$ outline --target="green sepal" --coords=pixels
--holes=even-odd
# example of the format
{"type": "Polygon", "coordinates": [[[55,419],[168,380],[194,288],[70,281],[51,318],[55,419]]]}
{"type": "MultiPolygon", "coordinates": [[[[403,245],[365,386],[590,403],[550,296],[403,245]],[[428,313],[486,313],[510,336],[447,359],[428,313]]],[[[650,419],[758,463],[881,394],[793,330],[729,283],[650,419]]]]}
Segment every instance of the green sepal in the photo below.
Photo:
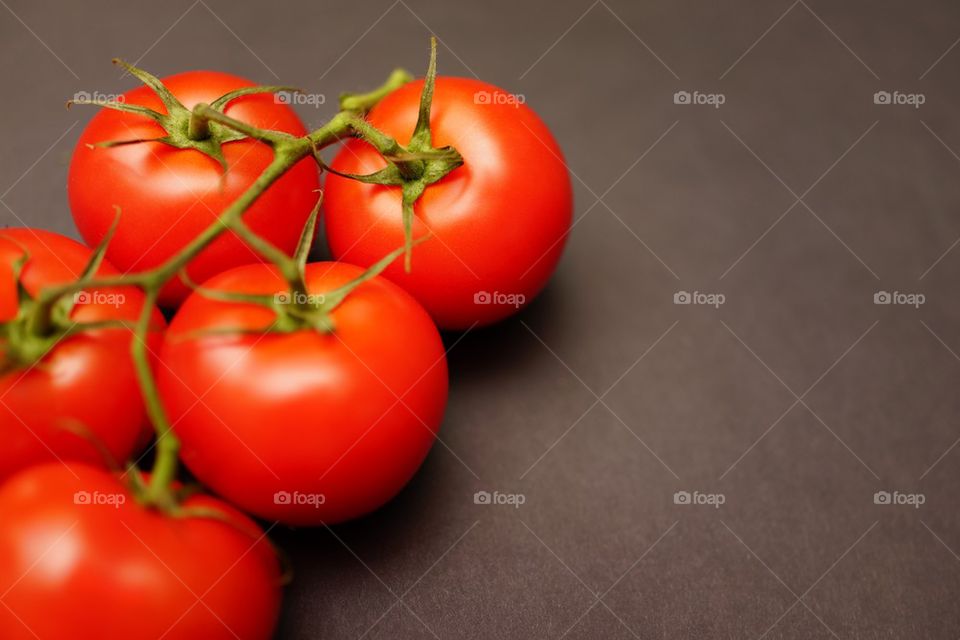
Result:
{"type": "Polygon", "coordinates": [[[364,120],[355,123],[355,135],[375,147],[387,162],[387,167],[367,175],[347,174],[327,167],[318,156],[321,167],[338,176],[368,184],[402,186],[401,212],[404,235],[404,270],[409,273],[412,267],[412,252],[414,245],[413,230],[415,215],[415,205],[430,184],[434,184],[459,167],[463,165],[463,157],[451,146],[433,148],[430,120],[436,82],[437,62],[437,41],[434,36],[430,42],[431,47],[430,58],[418,108],[418,118],[408,146],[401,146],[392,138],[374,129],[364,120]]]}
{"type": "MultiPolygon", "coordinates": [[[[121,212],[119,206],[114,206],[115,214],[114,220],[104,236],[94,249],[78,280],[82,283],[93,279],[104,262],[106,252],[119,224],[121,212]]],[[[77,294],[57,300],[53,312],[54,322],[65,325],[69,324],[69,319],[77,300],[77,294]]]]}
{"type": "Polygon", "coordinates": [[[223,302],[234,302],[254,304],[272,307],[275,301],[275,296],[270,294],[256,294],[236,292],[207,288],[195,282],[189,275],[186,269],[182,269],[178,275],[182,282],[189,288],[203,297],[214,301],[223,302]]]}
{"type": "MultiPolygon", "coordinates": [[[[324,301],[320,308],[321,313],[328,314],[334,310],[351,293],[359,286],[382,273],[391,263],[406,252],[406,247],[400,247],[366,269],[360,276],[336,289],[324,294],[324,301]]],[[[424,236],[413,243],[414,246],[427,239],[430,236],[424,236]]]]}
{"type": "Polygon", "coordinates": [[[302,89],[286,86],[254,86],[240,88],[227,93],[210,103],[210,107],[214,109],[222,112],[229,102],[237,98],[248,95],[263,94],[267,93],[274,94],[281,92],[298,93],[302,93],[302,89]]]}
{"type": "Polygon", "coordinates": [[[169,335],[167,339],[174,343],[178,343],[202,338],[226,336],[233,337],[244,335],[255,336],[259,336],[272,333],[281,334],[290,333],[290,330],[276,328],[276,321],[269,325],[261,328],[229,327],[219,327],[208,329],[200,329],[177,335],[169,335]]]}
{"type": "Polygon", "coordinates": [[[431,110],[435,87],[437,56],[437,41],[435,37],[431,37],[430,43],[431,47],[430,59],[428,64],[428,68],[420,98],[418,117],[408,148],[417,151],[431,149],[432,137],[430,127],[431,110]]]}
{"type": "Polygon", "coordinates": [[[323,193],[321,191],[317,201],[310,214],[302,232],[294,255],[298,268],[302,275],[308,260],[310,251],[312,247],[315,235],[317,222],[323,199],[323,193]]]}
{"type": "Polygon", "coordinates": [[[138,105],[127,104],[114,101],[103,101],[80,99],[73,99],[66,102],[67,108],[77,105],[94,105],[119,111],[148,117],[157,122],[162,122],[164,115],[152,109],[138,105]]]}
{"type": "Polygon", "coordinates": [[[121,66],[128,72],[154,91],[167,110],[167,115],[174,115],[173,111],[180,109],[187,112],[186,109],[161,81],[160,79],[146,71],[132,65],[119,58],[115,58],[111,61],[117,65],[121,66]]]}
{"type": "Polygon", "coordinates": [[[21,250],[21,254],[11,265],[13,273],[14,282],[17,290],[18,302],[18,307],[22,310],[25,304],[33,300],[23,283],[21,278],[23,270],[32,257],[30,250],[22,243],[14,238],[7,236],[1,238],[11,243],[21,250]]]}
{"type": "MultiPolygon", "coordinates": [[[[121,66],[153,91],[160,100],[166,110],[165,114],[146,107],[113,101],[105,101],[77,99],[68,101],[67,106],[75,104],[90,104],[147,117],[156,122],[164,129],[166,135],[153,138],[140,138],[128,140],[111,140],[98,142],[90,146],[97,148],[107,148],[144,142],[158,142],[180,149],[191,149],[199,151],[217,162],[224,175],[229,170],[222,148],[225,143],[246,139],[247,135],[229,127],[206,119],[186,108],[157,77],[120,59],[114,59],[113,63],[121,66]]],[[[220,114],[231,101],[241,96],[286,91],[297,91],[296,88],[284,86],[253,86],[233,90],[219,97],[208,106],[220,114]]]]}
{"type": "Polygon", "coordinates": [[[413,226],[415,215],[415,204],[422,195],[426,188],[426,183],[422,180],[404,183],[402,189],[402,220],[404,231],[404,269],[408,274],[411,270],[412,264],[412,250],[414,245],[413,232],[413,226]]]}

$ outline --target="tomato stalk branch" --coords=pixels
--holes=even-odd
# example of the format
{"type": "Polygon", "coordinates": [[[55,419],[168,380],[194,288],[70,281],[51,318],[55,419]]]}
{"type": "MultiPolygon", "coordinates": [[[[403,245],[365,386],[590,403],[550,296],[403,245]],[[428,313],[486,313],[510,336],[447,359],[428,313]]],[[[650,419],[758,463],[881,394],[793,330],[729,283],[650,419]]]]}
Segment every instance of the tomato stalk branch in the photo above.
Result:
{"type": "MultiPolygon", "coordinates": [[[[283,87],[249,87],[222,97],[211,104],[200,104],[187,112],[158,79],[145,72],[120,62],[158,94],[176,120],[168,119],[167,124],[174,131],[161,141],[183,148],[196,148],[223,162],[219,144],[249,137],[271,147],[274,158],[253,184],[223,211],[215,221],[166,262],[150,270],[119,276],[98,277],[92,274],[77,281],[47,288],[38,293],[36,304],[46,317],[57,310],[64,298],[85,289],[137,286],[145,291],[144,304],[132,334],[131,352],[149,418],[157,434],[157,453],[149,485],[143,488],[141,498],[146,503],[167,510],[176,510],[178,501],[170,486],[176,475],[180,444],[162,403],[150,360],[149,338],[153,312],[161,287],[185,271],[189,262],[229,229],[235,233],[280,270],[295,298],[278,316],[317,330],[332,330],[328,314],[354,288],[383,270],[392,261],[414,244],[411,237],[407,246],[385,257],[356,280],[327,295],[325,302],[299,304],[307,292],[303,274],[306,254],[316,221],[317,208],[312,214],[297,254],[292,257],[258,236],[243,222],[242,217],[264,192],[301,160],[312,155],[323,166],[317,153],[320,149],[349,137],[359,137],[369,142],[384,156],[402,181],[423,180],[422,165],[442,160],[450,171],[462,162],[457,155],[452,161],[448,149],[434,150],[427,143],[415,149],[405,148],[366,121],[365,114],[383,98],[412,79],[410,74],[400,69],[394,70],[383,85],[367,94],[343,94],[340,101],[341,110],[324,125],[302,137],[258,128],[225,115],[221,110],[232,98],[250,93],[270,93],[287,89],[283,87]]],[[[158,120],[165,116],[137,108],[140,114],[158,120]]],[[[121,104],[100,105],[126,111],[135,111],[121,104]]],[[[260,302],[279,310],[279,305],[260,302]]],[[[435,60],[430,69],[435,73],[435,60]]],[[[44,326],[42,317],[37,326],[44,326]]],[[[432,56],[436,54],[434,42],[432,56]]]]}
{"type": "MultiPolygon", "coordinates": [[[[176,498],[170,487],[176,475],[180,444],[162,403],[151,365],[148,343],[153,310],[161,288],[185,269],[190,261],[228,229],[233,231],[278,268],[290,284],[295,302],[306,298],[306,287],[303,277],[303,255],[292,257],[258,236],[242,221],[242,216],[266,190],[301,160],[346,137],[358,135],[361,127],[367,135],[377,135],[370,127],[364,126],[363,113],[385,96],[412,79],[406,71],[395,70],[381,87],[369,93],[343,97],[344,109],[323,126],[300,138],[285,133],[260,129],[230,117],[206,104],[198,104],[191,112],[189,123],[189,138],[202,139],[209,134],[210,122],[271,146],[274,154],[273,160],[249,188],[225,209],[218,218],[174,256],[152,270],[120,276],[96,278],[46,289],[40,295],[43,304],[53,307],[59,300],[84,288],[127,286],[140,286],[146,293],[144,305],[133,333],[131,352],[149,418],[157,434],[157,453],[150,482],[142,497],[145,503],[169,510],[176,508],[176,498]]],[[[315,211],[309,224],[311,237],[315,221],[315,211]]]]}

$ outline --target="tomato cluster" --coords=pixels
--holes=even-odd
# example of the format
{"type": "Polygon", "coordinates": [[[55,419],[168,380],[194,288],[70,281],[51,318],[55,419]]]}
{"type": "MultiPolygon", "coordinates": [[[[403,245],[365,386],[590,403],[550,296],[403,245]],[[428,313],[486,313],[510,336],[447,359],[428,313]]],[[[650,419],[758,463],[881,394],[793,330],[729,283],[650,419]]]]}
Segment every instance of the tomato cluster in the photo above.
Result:
{"type": "Polygon", "coordinates": [[[308,132],[277,91],[225,73],[187,72],[161,80],[126,64],[145,85],[104,106],[82,134],[72,160],[68,188],[74,220],[87,246],[45,230],[24,228],[0,230],[0,599],[0,638],[269,638],[279,614],[283,571],[259,520],[298,526],[330,525],[363,516],[392,499],[417,471],[438,435],[448,395],[447,359],[439,330],[461,330],[502,320],[530,302],[545,285],[559,260],[571,222],[572,194],[562,155],[550,132],[530,108],[490,84],[435,75],[435,46],[427,78],[416,82],[398,70],[380,91],[343,97],[339,114],[317,131],[308,132]],[[321,169],[329,169],[324,193],[325,229],[334,262],[307,262],[317,223],[321,169]],[[347,140],[328,168],[318,149],[347,140]],[[181,486],[176,474],[181,461],[199,485],[181,486]],[[150,474],[137,467],[148,450],[156,457],[150,474]]]}

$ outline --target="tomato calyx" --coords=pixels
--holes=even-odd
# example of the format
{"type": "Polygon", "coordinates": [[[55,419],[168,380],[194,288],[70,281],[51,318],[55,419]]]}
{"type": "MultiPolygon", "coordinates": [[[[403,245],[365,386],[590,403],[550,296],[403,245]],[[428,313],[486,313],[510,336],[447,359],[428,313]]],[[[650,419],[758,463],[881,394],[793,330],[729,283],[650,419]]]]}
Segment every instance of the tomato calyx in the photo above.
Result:
{"type": "Polygon", "coordinates": [[[242,96],[286,91],[297,92],[296,88],[284,86],[262,86],[244,87],[227,93],[208,104],[199,104],[192,110],[185,107],[157,77],[116,57],[112,62],[121,66],[151,89],[161,101],[167,113],[162,113],[146,107],[113,100],[74,99],[67,102],[68,108],[74,104],[92,104],[124,112],[137,114],[152,119],[164,129],[166,135],[153,138],[102,141],[91,146],[107,148],[122,145],[146,142],[160,142],[179,149],[194,149],[217,161],[224,173],[228,169],[222,148],[224,144],[246,138],[247,134],[235,128],[224,126],[210,117],[210,111],[221,114],[231,101],[242,96]]]}
{"type": "MultiPolygon", "coordinates": [[[[404,270],[410,272],[412,263],[414,207],[428,186],[440,180],[463,164],[465,160],[453,146],[433,147],[430,123],[431,109],[435,86],[436,76],[437,39],[431,36],[431,52],[429,65],[421,94],[418,117],[410,142],[405,146],[370,125],[363,119],[353,124],[358,136],[376,148],[387,162],[387,166],[374,173],[363,175],[341,173],[324,164],[318,157],[318,161],[324,169],[342,177],[366,183],[401,187],[402,195],[402,211],[405,241],[404,248],[404,270]]],[[[341,108],[345,104],[342,97],[341,108]]]]}
{"type": "Polygon", "coordinates": [[[190,518],[195,517],[216,519],[231,525],[235,524],[221,511],[208,507],[184,506],[184,502],[189,498],[201,492],[201,488],[196,484],[185,485],[171,481],[164,486],[162,491],[155,490],[150,483],[151,475],[140,469],[136,464],[130,462],[121,474],[119,469],[114,469],[118,479],[136,502],[144,508],[153,509],[169,517],[178,518],[190,518]]]}
{"type": "MultiPolygon", "coordinates": [[[[389,265],[407,250],[402,246],[371,266],[357,277],[332,291],[317,293],[308,291],[305,279],[305,270],[315,234],[316,225],[322,201],[320,196],[304,227],[294,256],[290,257],[270,245],[241,225],[234,227],[237,233],[251,244],[252,248],[272,262],[287,283],[287,290],[264,294],[226,291],[204,287],[192,281],[184,269],[180,274],[182,281],[200,295],[209,299],[222,302],[259,305],[273,311],[274,319],[268,326],[256,328],[219,327],[186,334],[179,339],[192,339],[209,335],[268,334],[287,334],[303,331],[312,331],[324,334],[332,333],[336,329],[332,313],[356,288],[383,272],[389,265]]],[[[430,234],[416,240],[414,245],[428,238],[430,234]]]]}
{"type": "MultiPolygon", "coordinates": [[[[36,297],[32,296],[22,281],[22,272],[31,259],[30,251],[13,238],[5,237],[4,239],[17,245],[23,253],[12,264],[17,296],[17,313],[13,318],[0,324],[0,375],[10,371],[29,367],[39,361],[58,343],[67,337],[86,331],[108,328],[131,328],[122,320],[107,320],[95,322],[76,322],[70,318],[75,306],[86,298],[87,294],[81,291],[70,296],[62,295],[50,295],[45,291],[36,297]]],[[[93,253],[76,283],[81,284],[92,281],[103,262],[106,250],[116,228],[116,221],[93,253]]]]}
{"type": "Polygon", "coordinates": [[[61,331],[56,331],[48,335],[38,334],[28,330],[32,323],[28,320],[37,316],[37,306],[33,304],[26,304],[21,301],[19,314],[12,320],[0,325],[0,342],[4,348],[0,356],[0,375],[16,370],[29,367],[43,358],[64,335],[61,331]]]}

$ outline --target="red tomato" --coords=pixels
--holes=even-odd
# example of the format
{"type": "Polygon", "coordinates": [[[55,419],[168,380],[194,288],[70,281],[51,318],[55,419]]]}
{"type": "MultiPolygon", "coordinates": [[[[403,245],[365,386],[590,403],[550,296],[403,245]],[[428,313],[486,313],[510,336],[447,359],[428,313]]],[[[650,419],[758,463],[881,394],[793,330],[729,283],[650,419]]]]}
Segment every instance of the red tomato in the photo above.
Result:
{"type": "Polygon", "coordinates": [[[183,507],[208,509],[220,515],[169,517],[139,504],[124,484],[108,472],[80,464],[68,466],[54,463],[26,470],[0,487],[0,586],[4,607],[0,607],[0,636],[6,640],[100,640],[111,638],[184,640],[269,639],[278,617],[280,601],[280,566],[266,537],[252,521],[220,501],[199,494],[188,499],[183,507]]]}
{"type": "MultiPolygon", "coordinates": [[[[222,149],[229,168],[226,177],[217,161],[195,149],[179,149],[154,141],[107,148],[88,148],[96,142],[163,137],[164,130],[148,117],[103,108],[95,115],[79,139],[70,168],[68,192],[74,219],[85,240],[92,246],[101,240],[115,219],[114,205],[121,206],[121,222],[106,257],[122,271],[142,271],[157,266],[175,254],[215,220],[219,214],[255,181],[273,158],[269,146],[249,139],[227,142],[222,149]]],[[[255,232],[287,252],[293,252],[305,222],[317,199],[318,177],[314,160],[307,158],[296,165],[259,198],[243,218],[255,232]]],[[[239,97],[226,105],[225,114],[247,123],[300,136],[306,131],[294,111],[268,94],[239,97]]],[[[252,85],[248,80],[223,73],[196,71],[171,76],[162,81],[188,110],[200,102],[208,103],[233,90],[252,85]]],[[[223,235],[191,262],[188,272],[197,283],[236,265],[262,261],[237,237],[230,233],[223,235]]],[[[166,113],[154,91],[142,86],[123,95],[125,102],[166,113]]],[[[190,291],[177,277],[165,287],[159,302],[164,306],[176,306],[190,291]]]]}
{"type": "MultiPolygon", "coordinates": [[[[92,439],[103,445],[118,463],[129,459],[139,435],[148,422],[131,357],[132,329],[105,328],[78,333],[61,339],[34,366],[22,365],[0,375],[0,480],[29,465],[54,460],[80,460],[104,464],[104,459],[92,439]],[[89,438],[77,434],[71,427],[81,427],[89,432],[89,438]]],[[[43,287],[73,282],[81,275],[93,252],[72,239],[47,231],[21,228],[0,230],[0,322],[10,321],[17,315],[18,303],[13,265],[27,249],[31,256],[21,275],[21,282],[34,298],[43,287]]],[[[71,320],[84,323],[117,320],[136,322],[144,305],[144,294],[134,287],[83,292],[72,310],[71,320]]],[[[159,330],[151,335],[151,349],[158,350],[164,320],[155,309],[153,323],[159,330]]],[[[116,269],[104,262],[97,275],[116,275],[116,269]]],[[[4,341],[0,337],[0,366],[3,362],[4,341]]]]}
{"type": "MultiPolygon", "coordinates": [[[[382,278],[374,278],[355,289],[331,314],[335,330],[327,334],[304,330],[292,333],[262,335],[256,330],[273,323],[274,312],[256,305],[213,301],[197,293],[189,297],[173,320],[162,350],[158,382],[161,394],[182,443],[182,459],[199,480],[235,504],[262,518],[300,525],[341,522],[373,511],[398,493],[418,468],[437,435],[447,398],[447,365],[441,338],[427,314],[408,294],[382,278]],[[235,335],[196,336],[196,332],[237,328],[235,335]]],[[[271,266],[252,265],[225,272],[205,285],[217,290],[272,294],[285,290],[285,283],[271,266]]],[[[360,275],[360,268],[342,263],[308,264],[305,277],[312,295],[328,292],[360,275]]]]}
{"type": "MultiPolygon", "coordinates": [[[[391,265],[383,274],[414,295],[443,329],[460,329],[497,322],[531,301],[547,283],[561,256],[572,217],[572,190],[562,154],[547,127],[530,108],[494,86],[468,79],[437,77],[431,120],[434,147],[453,145],[463,157],[465,164],[428,188],[415,207],[414,238],[432,231],[434,235],[413,249],[412,273],[406,274],[402,260],[391,265]]],[[[404,243],[400,187],[365,184],[331,174],[327,176],[325,193],[326,233],[334,258],[366,267],[404,243]]],[[[420,93],[423,81],[407,84],[380,102],[369,115],[370,123],[407,145],[417,120],[420,93]]],[[[343,173],[369,174],[386,165],[374,147],[355,138],[337,155],[331,167],[343,173]]]]}

